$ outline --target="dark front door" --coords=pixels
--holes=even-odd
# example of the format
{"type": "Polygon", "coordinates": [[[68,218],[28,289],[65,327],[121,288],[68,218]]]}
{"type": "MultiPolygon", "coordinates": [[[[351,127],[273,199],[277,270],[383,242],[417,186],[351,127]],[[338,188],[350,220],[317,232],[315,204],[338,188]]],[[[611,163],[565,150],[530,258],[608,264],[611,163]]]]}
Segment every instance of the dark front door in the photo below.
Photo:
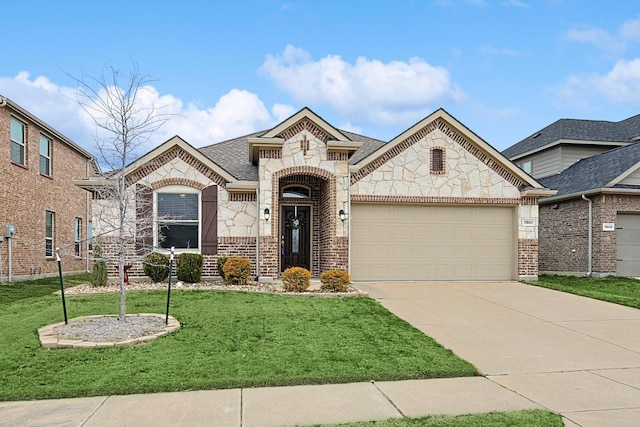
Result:
{"type": "Polygon", "coordinates": [[[310,216],[310,206],[283,206],[283,210],[281,226],[281,269],[283,271],[290,267],[302,267],[311,271],[310,242],[311,231],[310,216]]]}

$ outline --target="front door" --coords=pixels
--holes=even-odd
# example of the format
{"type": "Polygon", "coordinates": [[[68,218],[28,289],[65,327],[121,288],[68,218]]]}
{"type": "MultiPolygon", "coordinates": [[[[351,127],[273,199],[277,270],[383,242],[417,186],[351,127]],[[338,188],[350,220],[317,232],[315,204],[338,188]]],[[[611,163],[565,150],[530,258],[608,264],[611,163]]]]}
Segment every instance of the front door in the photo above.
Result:
{"type": "Polygon", "coordinates": [[[310,206],[285,206],[282,208],[281,223],[281,270],[283,271],[290,267],[302,267],[311,271],[310,242],[311,233],[310,212],[310,206]]]}

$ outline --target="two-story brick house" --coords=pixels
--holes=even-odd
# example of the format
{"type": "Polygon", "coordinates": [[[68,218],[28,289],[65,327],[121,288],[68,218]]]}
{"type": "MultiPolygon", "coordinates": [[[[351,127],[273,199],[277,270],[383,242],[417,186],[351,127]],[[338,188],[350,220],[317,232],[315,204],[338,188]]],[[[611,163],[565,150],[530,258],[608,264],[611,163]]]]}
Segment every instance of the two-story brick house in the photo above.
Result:
{"type": "Polygon", "coordinates": [[[600,276],[613,275],[640,277],[640,143],[640,114],[617,122],[594,120],[561,119],[538,131],[502,152],[544,185],[558,192],[554,195],[540,199],[539,262],[541,272],[600,276]]]}
{"type": "Polygon", "coordinates": [[[0,243],[0,281],[16,280],[56,275],[58,271],[55,248],[60,247],[65,273],[88,271],[89,266],[89,244],[87,239],[91,224],[91,201],[88,193],[74,185],[71,180],[95,175],[95,161],[91,154],[50,126],[6,97],[0,96],[0,233],[4,240],[0,243]],[[5,228],[11,225],[16,229],[12,238],[6,238],[5,228]]]}

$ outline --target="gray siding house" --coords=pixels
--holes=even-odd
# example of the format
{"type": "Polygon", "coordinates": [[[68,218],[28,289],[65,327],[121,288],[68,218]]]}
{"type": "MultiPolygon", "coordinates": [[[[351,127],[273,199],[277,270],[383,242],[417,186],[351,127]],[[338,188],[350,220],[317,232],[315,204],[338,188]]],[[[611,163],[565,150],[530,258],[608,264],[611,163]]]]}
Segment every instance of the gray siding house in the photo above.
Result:
{"type": "Polygon", "coordinates": [[[503,151],[505,155],[547,187],[558,192],[554,195],[540,199],[539,240],[539,269],[540,273],[591,275],[599,276],[614,275],[640,277],[640,143],[640,115],[617,122],[563,119],[556,122],[503,151]]]}

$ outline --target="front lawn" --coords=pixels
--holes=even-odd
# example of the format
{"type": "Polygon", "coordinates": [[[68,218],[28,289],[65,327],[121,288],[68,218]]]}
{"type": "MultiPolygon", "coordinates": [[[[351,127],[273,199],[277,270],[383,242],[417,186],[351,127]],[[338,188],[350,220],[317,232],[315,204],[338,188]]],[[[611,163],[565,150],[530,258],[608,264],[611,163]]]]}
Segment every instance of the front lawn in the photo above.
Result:
{"type": "MultiPolygon", "coordinates": [[[[251,293],[182,290],[173,292],[171,313],[184,325],[180,331],[145,345],[133,348],[43,350],[38,340],[37,328],[62,321],[60,296],[49,295],[15,300],[5,295],[0,300],[0,377],[2,381],[0,400],[14,400],[157,392],[183,390],[394,380],[479,375],[475,368],[385,309],[375,301],[367,297],[329,298],[251,293]]],[[[92,314],[117,314],[117,293],[67,297],[69,318],[92,314]]],[[[164,312],[167,293],[155,291],[127,293],[127,313],[164,312]]],[[[11,285],[3,290],[10,293],[11,285]]]]}
{"type": "Polygon", "coordinates": [[[593,277],[560,276],[551,275],[541,275],[538,279],[537,283],[532,283],[539,286],[571,293],[618,304],[640,309],[640,280],[625,277],[611,276],[599,278],[593,277]]]}
{"type": "Polygon", "coordinates": [[[383,421],[376,421],[339,424],[332,427],[501,427],[508,426],[551,427],[563,427],[564,425],[561,415],[543,410],[522,410],[524,411],[502,412],[494,412],[482,414],[473,414],[453,416],[441,415],[413,418],[392,419],[383,421]]]}
{"type": "MultiPolygon", "coordinates": [[[[0,284],[0,306],[23,299],[39,296],[50,295],[54,292],[60,289],[59,277],[51,277],[51,278],[14,282],[10,284],[0,284]]],[[[89,281],[89,274],[70,276],[64,278],[64,282],[65,288],[75,286],[89,281]]]]}

